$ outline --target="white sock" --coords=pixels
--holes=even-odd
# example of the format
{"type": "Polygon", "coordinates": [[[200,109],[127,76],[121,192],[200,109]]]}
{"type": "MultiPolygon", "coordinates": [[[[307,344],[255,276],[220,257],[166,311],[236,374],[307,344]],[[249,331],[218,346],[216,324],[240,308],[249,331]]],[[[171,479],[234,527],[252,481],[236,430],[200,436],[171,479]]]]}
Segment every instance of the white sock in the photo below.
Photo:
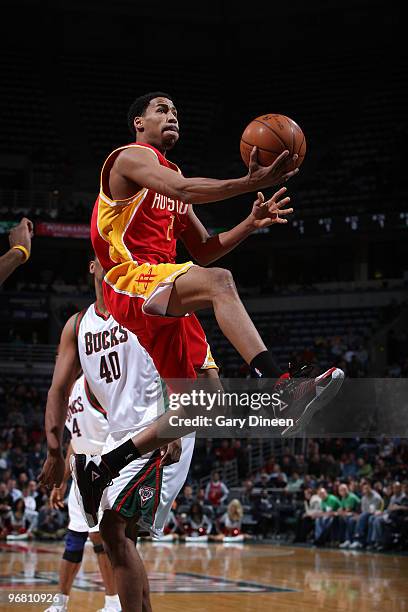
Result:
{"type": "Polygon", "coordinates": [[[61,593],[59,593],[57,594],[57,598],[54,602],[54,605],[63,608],[67,608],[69,599],[69,596],[61,593]]]}
{"type": "Polygon", "coordinates": [[[105,607],[109,608],[109,607],[118,609],[119,611],[121,608],[121,606],[118,594],[114,595],[105,595],[105,607]]]}

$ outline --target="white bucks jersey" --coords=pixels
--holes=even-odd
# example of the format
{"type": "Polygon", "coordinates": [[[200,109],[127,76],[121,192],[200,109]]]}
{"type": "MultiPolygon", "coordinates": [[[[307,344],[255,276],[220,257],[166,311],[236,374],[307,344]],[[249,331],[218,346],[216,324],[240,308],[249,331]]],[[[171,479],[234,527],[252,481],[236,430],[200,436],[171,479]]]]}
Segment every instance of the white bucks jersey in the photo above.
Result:
{"type": "Polygon", "coordinates": [[[68,411],[65,425],[71,434],[71,443],[75,453],[94,454],[100,454],[104,445],[109,432],[109,427],[105,411],[99,407],[94,405],[89,400],[85,388],[84,376],[82,375],[74,385],[70,395],[68,411]]]}
{"type": "Polygon", "coordinates": [[[75,326],[77,331],[79,358],[85,378],[85,385],[91,400],[102,407],[107,413],[110,433],[124,432],[141,428],[157,418],[163,410],[162,399],[162,390],[159,376],[152,360],[133,333],[125,329],[110,316],[106,316],[98,311],[96,304],[92,304],[84,314],[80,313],[75,326]]]}

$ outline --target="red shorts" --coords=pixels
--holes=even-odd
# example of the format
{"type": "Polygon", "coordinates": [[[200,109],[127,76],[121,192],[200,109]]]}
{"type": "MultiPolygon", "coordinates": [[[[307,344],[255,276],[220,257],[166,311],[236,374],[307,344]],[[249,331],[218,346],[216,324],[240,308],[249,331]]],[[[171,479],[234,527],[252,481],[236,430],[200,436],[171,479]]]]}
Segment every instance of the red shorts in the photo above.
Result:
{"type": "Polygon", "coordinates": [[[196,370],[217,368],[213,358],[204,332],[195,314],[182,317],[169,317],[165,315],[168,300],[174,280],[181,274],[185,273],[193,264],[161,264],[153,265],[147,264],[137,265],[132,262],[126,262],[115,267],[107,273],[103,282],[103,290],[105,305],[116,321],[134,333],[152,358],[161,378],[196,378],[196,370]]]}

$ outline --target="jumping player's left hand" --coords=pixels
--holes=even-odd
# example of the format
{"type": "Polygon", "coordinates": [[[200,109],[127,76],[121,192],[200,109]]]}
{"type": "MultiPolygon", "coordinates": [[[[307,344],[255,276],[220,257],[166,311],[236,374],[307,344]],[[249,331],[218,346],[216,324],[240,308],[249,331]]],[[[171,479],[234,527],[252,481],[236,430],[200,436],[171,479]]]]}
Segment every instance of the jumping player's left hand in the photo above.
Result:
{"type": "Polygon", "coordinates": [[[177,463],[180,459],[182,448],[180,439],[172,442],[165,446],[160,449],[161,454],[161,458],[160,467],[162,467],[173,464],[173,463],[177,463]]]}
{"type": "Polygon", "coordinates": [[[287,190],[287,187],[281,187],[270,199],[266,201],[262,193],[258,192],[257,200],[254,202],[250,218],[255,229],[264,228],[276,223],[283,224],[287,223],[287,219],[285,217],[293,212],[293,208],[284,208],[290,203],[290,197],[283,197],[287,190]]]}

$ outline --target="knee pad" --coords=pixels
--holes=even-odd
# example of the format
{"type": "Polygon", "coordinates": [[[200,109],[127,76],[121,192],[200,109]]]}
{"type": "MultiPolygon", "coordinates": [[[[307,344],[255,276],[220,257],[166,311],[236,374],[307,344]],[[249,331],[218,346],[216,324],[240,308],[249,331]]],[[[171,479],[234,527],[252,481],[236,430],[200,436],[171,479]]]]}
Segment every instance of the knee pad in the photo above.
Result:
{"type": "Polygon", "coordinates": [[[95,554],[101,554],[106,552],[104,548],[103,544],[94,544],[93,542],[93,549],[95,554]]]}
{"type": "Polygon", "coordinates": [[[62,558],[73,563],[80,563],[82,560],[85,543],[88,537],[88,532],[79,532],[68,530],[65,543],[65,550],[62,558]]]}

